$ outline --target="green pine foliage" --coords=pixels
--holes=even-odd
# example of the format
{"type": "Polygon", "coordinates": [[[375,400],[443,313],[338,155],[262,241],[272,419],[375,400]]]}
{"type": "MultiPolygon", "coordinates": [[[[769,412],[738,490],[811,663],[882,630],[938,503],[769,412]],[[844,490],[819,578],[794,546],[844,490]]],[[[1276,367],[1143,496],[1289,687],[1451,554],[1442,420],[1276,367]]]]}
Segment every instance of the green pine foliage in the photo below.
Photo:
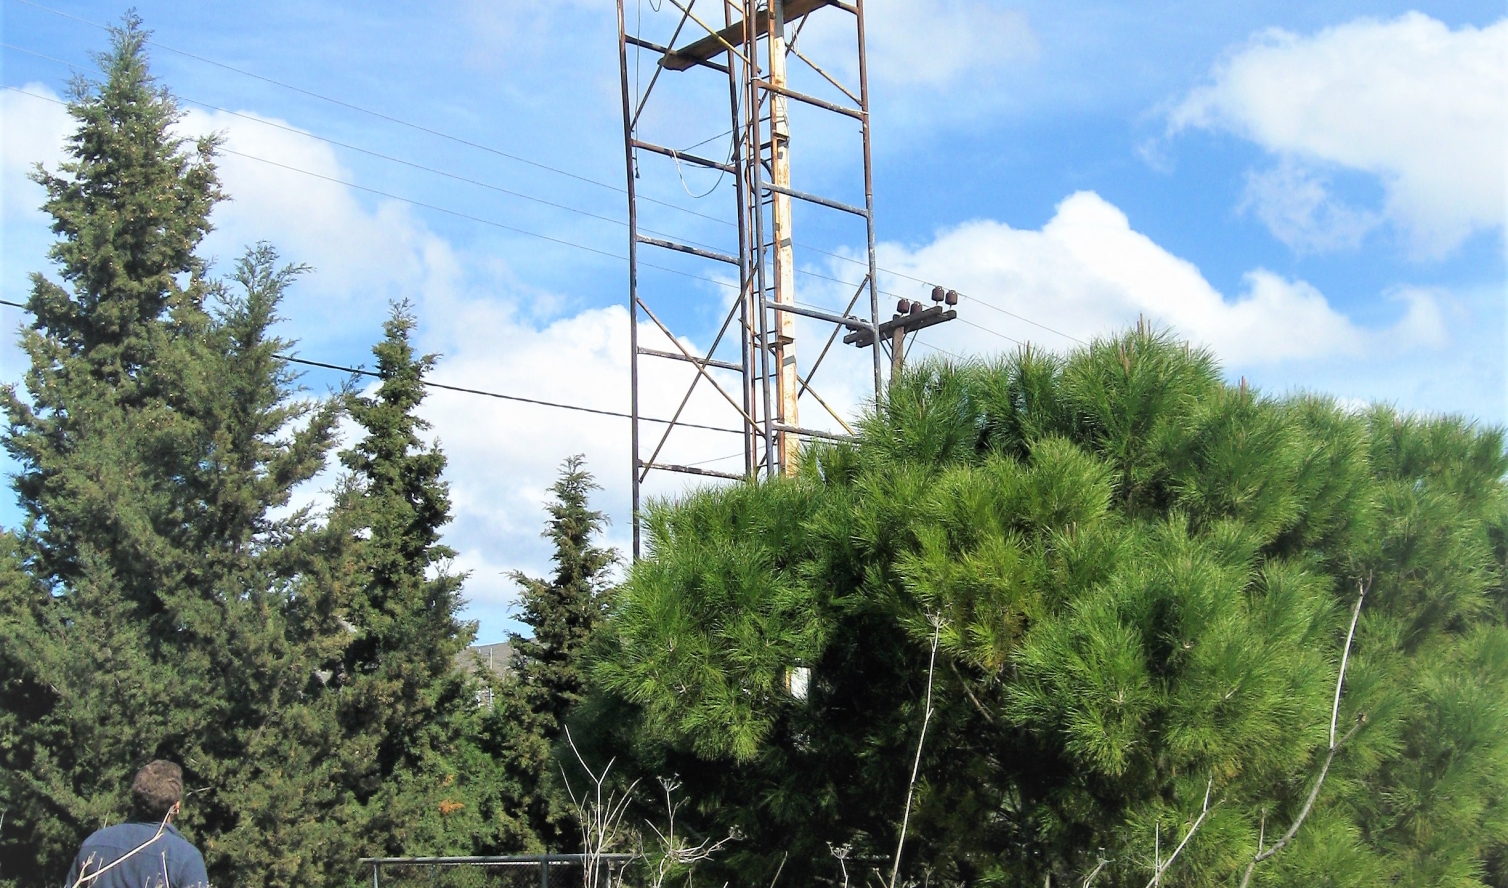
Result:
{"type": "Polygon", "coordinates": [[[934,702],[901,875],[935,885],[1083,884],[1143,887],[1197,821],[1201,826],[1160,880],[1163,885],[1237,885],[1260,847],[1271,847],[1300,813],[1327,755],[1337,677],[1353,606],[1367,589],[1335,727],[1344,738],[1313,809],[1291,843],[1255,868],[1251,885],[1501,885],[1508,838],[1508,642],[1504,556],[1508,501],[1503,433],[1454,418],[1406,416],[1383,406],[1359,413],[1307,394],[1275,398],[1224,383],[1214,359],[1163,334],[1140,330],[1059,357],[1030,350],[993,363],[927,364],[896,380],[853,444],[813,445],[796,478],[698,492],[649,511],[649,552],[615,594],[594,674],[602,690],[588,707],[597,755],[625,754],[639,776],[678,774],[707,834],[741,834],[714,877],[742,885],[793,884],[840,877],[831,848],[851,846],[846,864],[856,880],[890,869],[917,743],[934,632],[939,646],[934,702]],[[790,669],[812,668],[807,700],[787,691],[790,669]]]}
{"type": "Polygon", "coordinates": [[[11,386],[0,397],[8,418],[3,442],[20,467],[12,482],[26,514],[25,526],[5,540],[0,649],[0,809],[4,810],[0,875],[28,885],[55,884],[85,834],[122,816],[132,771],[155,756],[180,760],[193,793],[181,822],[205,849],[212,871],[223,877],[244,850],[215,843],[247,814],[245,776],[275,712],[268,702],[296,697],[308,672],[283,635],[284,603],[307,562],[308,514],[286,510],[292,488],[316,475],[332,442],[335,407],[302,399],[280,354],[289,345],[270,333],[283,290],[298,270],[280,267],[269,247],[248,251],[228,283],[210,281],[194,250],[209,227],[208,212],[221,197],[212,161],[214,139],[187,142],[170,134],[179,111],[146,71],[145,31],[130,16],[102,61],[103,82],[78,82],[69,108],[79,127],[69,143],[70,160],[55,173],[37,171],[59,239],[51,251],[59,281],[34,274],[29,305],[35,319],[20,341],[31,361],[23,390],[11,386]]]}

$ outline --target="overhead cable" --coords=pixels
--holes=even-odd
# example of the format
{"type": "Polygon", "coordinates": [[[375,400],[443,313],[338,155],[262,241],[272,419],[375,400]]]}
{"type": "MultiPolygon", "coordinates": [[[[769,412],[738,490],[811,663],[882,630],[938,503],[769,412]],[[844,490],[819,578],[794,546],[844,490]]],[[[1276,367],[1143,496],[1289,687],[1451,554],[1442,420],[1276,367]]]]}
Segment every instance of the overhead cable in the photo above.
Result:
{"type": "MultiPolygon", "coordinates": [[[[207,64],[404,127],[579,181],[625,194],[626,189],[461,137],[278,80],[208,58],[149,39],[148,44],[172,53],[207,64]]],[[[111,31],[112,27],[29,0],[13,0],[19,3],[102,30],[111,31]]],[[[647,198],[641,199],[700,216],[704,214],[676,205],[647,198]]],[[[710,216],[705,217],[713,221],[723,221],[710,216]]]]}
{"type": "MultiPolygon", "coordinates": [[[[405,160],[264,119],[183,97],[175,97],[182,101],[420,170],[621,226],[627,226],[624,221],[405,160]]],[[[626,257],[611,252],[357,184],[220,146],[223,153],[266,164],[379,196],[486,225],[576,248],[621,261],[627,261],[626,257]]],[[[959,294],[965,298],[998,312],[1080,343],[1085,341],[967,294],[959,294]]],[[[738,289],[736,284],[642,261],[640,265],[734,290],[738,289]]],[[[858,265],[864,264],[850,257],[804,244],[797,244],[799,248],[858,265]]],[[[74,68],[71,63],[7,43],[0,43],[4,47],[74,68]]],[[[37,99],[66,107],[68,103],[8,85],[3,88],[37,99]]],[[[797,267],[795,272],[804,276],[844,284],[853,282],[797,267]]],[[[1003,333],[966,320],[968,325],[1019,345],[1025,343],[1003,333]]],[[[885,273],[931,286],[933,282],[890,269],[879,268],[885,273]]],[[[899,298],[898,294],[880,289],[882,295],[899,298]]],[[[664,234],[645,228],[646,233],[664,234]]],[[[36,6],[28,0],[15,0],[36,6]]]]}
{"type": "MultiPolygon", "coordinates": [[[[154,41],[147,41],[161,49],[387,121],[622,194],[628,193],[623,188],[424,126],[213,60],[154,41]]],[[[601,219],[606,217],[484,183],[477,182],[417,164],[287,127],[281,127],[342,147],[538,202],[601,219]]],[[[1084,345],[1085,340],[999,306],[976,295],[960,293],[965,299],[1038,328],[1084,345]]],[[[14,0],[19,3],[107,31],[108,26],[29,0],[14,0]]],[[[668,202],[641,195],[639,199],[725,225],[733,226],[729,221],[668,202]]],[[[797,245],[804,249],[856,265],[867,266],[866,262],[809,245],[797,245]]],[[[937,283],[890,269],[878,268],[882,272],[931,287],[937,283]]],[[[73,67],[70,63],[6,44],[10,48],[73,67]]],[[[724,133],[698,142],[693,148],[720,137],[724,133]]],[[[242,118],[248,116],[218,108],[213,108],[242,118]]],[[[609,220],[621,225],[626,224],[620,220],[609,220]]],[[[191,102],[206,107],[205,103],[191,102]]]]}
{"type": "MultiPolygon", "coordinates": [[[[559,409],[627,419],[634,418],[629,413],[581,406],[440,383],[421,378],[419,382],[426,387],[454,392],[559,409]]],[[[384,378],[381,374],[374,371],[280,354],[278,357],[290,363],[330,370],[371,378],[384,378]]],[[[675,425],[703,430],[739,434],[744,434],[740,430],[681,421],[673,421],[641,416],[639,421],[668,425],[675,425]]],[[[26,304],[7,300],[0,300],[0,305],[31,311],[26,304]]]]}
{"type": "MultiPolygon", "coordinates": [[[[288,89],[325,101],[362,113],[397,124],[430,134],[454,141],[455,142],[485,151],[507,158],[514,160],[545,170],[572,178],[605,188],[625,195],[627,191],[615,185],[585,176],[555,167],[524,157],[497,149],[475,142],[456,136],[450,136],[437,130],[433,130],[418,124],[414,124],[384,113],[371,110],[340,100],[307,89],[288,83],[258,74],[230,65],[200,56],[183,50],[177,50],[174,48],[156,41],[147,41],[151,44],[159,48],[193,59],[221,68],[240,74],[270,83],[288,89]]],[[[520,198],[550,207],[558,208],[558,210],[565,210],[571,213],[576,213],[595,219],[603,220],[603,222],[611,222],[615,225],[626,226],[627,224],[624,220],[614,219],[599,214],[562,204],[558,204],[543,198],[536,198],[530,194],[526,194],[521,191],[515,191],[510,188],[505,188],[500,185],[495,185],[468,178],[431,167],[401,158],[394,157],[369,149],[343,142],[338,142],[338,140],[328,139],[322,136],[315,136],[315,134],[295,127],[291,127],[262,119],[254,116],[236,112],[209,104],[177,96],[187,103],[224,113],[251,121],[288,131],[295,133],[314,139],[347,149],[353,151],[390,161],[415,169],[423,170],[437,175],[474,185],[492,190],[499,191],[499,193],[510,194],[516,198],[520,198]]],[[[1006,316],[1038,328],[1054,334],[1078,343],[1083,345],[1085,340],[1071,334],[1053,328],[1039,321],[1034,321],[1024,315],[1020,315],[996,305],[975,295],[971,295],[966,292],[961,292],[962,297],[973,302],[1006,316]]],[[[104,26],[104,24],[96,23],[74,15],[55,9],[33,2],[33,0],[15,0],[15,2],[38,9],[45,12],[65,18],[70,18],[91,27],[99,27],[97,29],[110,30],[110,26],[104,26]]],[[[649,202],[653,204],[659,205],[691,215],[727,226],[735,225],[727,220],[705,214],[685,207],[665,201],[657,201],[653,198],[645,198],[645,196],[641,196],[641,201],[649,202]]],[[[867,262],[837,253],[804,244],[797,244],[802,249],[807,250],[843,262],[849,262],[849,264],[860,265],[867,267],[867,262]]],[[[912,280],[924,286],[931,286],[936,285],[935,280],[925,280],[911,274],[906,274],[905,271],[897,271],[892,268],[878,268],[878,270],[895,277],[902,277],[907,280],[912,280]]],[[[56,59],[50,56],[45,56],[41,53],[23,48],[10,44],[0,44],[12,50],[38,57],[41,59],[46,59],[50,62],[54,62],[76,69],[72,63],[61,59],[56,59]]],[[[691,149],[709,142],[722,136],[727,136],[727,132],[716,135],[703,140],[690,148],[685,151],[691,151],[691,149]]],[[[899,296],[893,292],[881,291],[883,295],[889,295],[895,299],[899,299],[899,296]]],[[[811,276],[822,277],[820,274],[814,274],[809,271],[802,271],[798,269],[799,273],[811,274],[811,276]]],[[[680,160],[676,157],[677,175],[680,173],[680,160]]],[[[643,229],[651,234],[665,234],[665,232],[654,232],[649,229],[643,229]]],[[[1019,342],[1015,339],[1010,339],[1008,335],[1003,337],[1013,342],[1019,342]]],[[[685,187],[685,178],[682,178],[682,187],[685,187]]],[[[707,246],[707,244],[698,244],[698,246],[707,246]]],[[[252,160],[259,160],[259,158],[252,158],[252,160]]],[[[293,167],[288,167],[288,169],[293,169],[293,167]]],[[[721,175],[718,180],[721,181],[721,175]]],[[[688,194],[692,192],[688,190],[688,194]]],[[[42,99],[42,96],[37,97],[42,99]]]]}

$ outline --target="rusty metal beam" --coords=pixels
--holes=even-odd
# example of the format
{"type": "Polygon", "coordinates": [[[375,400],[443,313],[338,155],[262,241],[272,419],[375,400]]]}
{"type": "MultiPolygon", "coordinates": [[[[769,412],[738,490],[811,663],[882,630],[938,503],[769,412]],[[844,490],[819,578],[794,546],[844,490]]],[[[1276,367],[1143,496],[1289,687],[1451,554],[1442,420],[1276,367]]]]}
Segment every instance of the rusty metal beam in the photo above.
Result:
{"type": "MultiPolygon", "coordinates": [[[[714,34],[677,49],[667,52],[658,64],[670,70],[684,70],[707,61],[728,51],[729,44],[736,46],[744,42],[746,22],[738,21],[714,34]]],[[[787,21],[794,20],[824,6],[837,5],[833,0],[788,0],[784,4],[784,14],[787,21]]],[[[755,17],[755,33],[765,33],[768,29],[768,11],[760,10],[755,17]]]]}
{"type": "Polygon", "coordinates": [[[733,165],[701,157],[697,155],[643,141],[635,138],[632,143],[635,148],[644,150],[674,159],[679,161],[683,161],[733,174],[737,174],[737,169],[733,165]]]}

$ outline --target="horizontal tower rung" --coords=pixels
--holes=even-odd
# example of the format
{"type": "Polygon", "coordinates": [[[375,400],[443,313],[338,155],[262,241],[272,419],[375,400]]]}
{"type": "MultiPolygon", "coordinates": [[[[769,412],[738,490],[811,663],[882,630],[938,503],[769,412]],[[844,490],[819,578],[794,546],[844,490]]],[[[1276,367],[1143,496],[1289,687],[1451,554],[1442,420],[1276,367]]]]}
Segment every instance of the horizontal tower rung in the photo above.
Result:
{"type": "Polygon", "coordinates": [[[720,369],[730,370],[736,372],[742,372],[742,366],[734,363],[708,358],[689,357],[678,353],[663,351],[639,346],[638,353],[643,355],[687,362],[720,369]]]}
{"type": "Polygon", "coordinates": [[[647,475],[648,471],[654,470],[720,478],[737,481],[746,480],[746,476],[691,466],[686,466],[663,463],[646,463],[640,460],[638,465],[647,475]]]}
{"type": "MultiPolygon", "coordinates": [[[[653,51],[664,55],[670,52],[669,48],[631,35],[625,35],[626,42],[632,45],[653,51]]],[[[710,68],[726,74],[728,70],[727,66],[713,61],[709,59],[694,60],[689,66],[697,65],[710,68]]]]}
{"type": "Polygon", "coordinates": [[[870,215],[867,210],[834,200],[767,182],[762,182],[761,187],[764,191],[777,193],[808,202],[853,214],[867,219],[870,215]]]}
{"type": "Polygon", "coordinates": [[[755,80],[754,84],[760,88],[806,104],[856,119],[862,122],[866,117],[866,111],[838,104],[803,93],[798,92],[763,80],[755,80]]]}
{"type": "Polygon", "coordinates": [[[632,143],[633,147],[694,164],[720,170],[729,173],[736,173],[737,169],[733,165],[701,157],[697,155],[684,152],[635,139],[632,143]]]}
{"type": "Polygon", "coordinates": [[[740,260],[736,257],[718,252],[675,242],[650,237],[640,234],[636,234],[636,240],[640,243],[678,252],[694,255],[704,258],[722,262],[736,266],[740,266],[740,260]]]}
{"type": "Polygon", "coordinates": [[[857,333],[868,333],[873,329],[867,321],[857,317],[840,315],[816,309],[782,303],[766,302],[767,306],[771,310],[796,314],[840,325],[857,333]]]}
{"type": "Polygon", "coordinates": [[[841,441],[849,441],[854,440],[852,436],[810,429],[775,422],[772,427],[776,430],[805,437],[810,437],[841,441]]]}

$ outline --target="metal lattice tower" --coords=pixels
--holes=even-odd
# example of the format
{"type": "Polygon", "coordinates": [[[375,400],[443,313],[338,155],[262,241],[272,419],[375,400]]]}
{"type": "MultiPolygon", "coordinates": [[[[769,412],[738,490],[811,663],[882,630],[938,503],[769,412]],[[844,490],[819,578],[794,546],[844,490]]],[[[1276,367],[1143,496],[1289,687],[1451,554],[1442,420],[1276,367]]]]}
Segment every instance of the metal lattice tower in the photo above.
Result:
{"type": "Polygon", "coordinates": [[[847,345],[870,348],[874,396],[883,387],[884,349],[894,349],[906,331],[947,319],[944,307],[881,324],[876,269],[868,78],[863,0],[715,0],[698,10],[696,0],[664,0],[646,9],[642,0],[618,0],[619,47],[629,218],[634,551],[639,555],[641,488],[651,472],[663,471],[739,479],[791,473],[802,438],[845,436],[802,426],[800,411],[825,410],[846,433],[852,431],[813,387],[817,372],[833,352],[839,332],[847,345]],[[839,200],[796,188],[791,151],[792,107],[858,128],[863,202],[839,200]],[[724,237],[736,232],[736,250],[663,234],[645,224],[645,211],[661,213],[666,203],[641,194],[641,163],[672,167],[684,187],[684,168],[716,171],[732,180],[732,200],[725,194],[698,206],[698,216],[719,221],[724,237]],[[867,260],[867,269],[841,312],[798,302],[794,205],[802,206],[802,223],[813,221],[867,260]],[[685,433],[684,410],[699,387],[714,389],[745,449],[742,474],[681,465],[664,457],[677,434],[685,433]],[[721,274],[737,292],[724,311],[718,334],[703,354],[675,334],[667,309],[689,313],[657,286],[645,286],[643,272],[650,270],[702,277],[721,274]],[[645,361],[673,361],[691,365],[695,373],[668,424],[646,420],[640,410],[645,361]],[[711,151],[671,148],[682,129],[698,123],[727,129],[728,159],[704,156],[711,151]],[[851,48],[839,58],[830,58],[839,40],[828,39],[815,51],[797,44],[812,19],[829,37],[851,27],[851,48]],[[797,349],[797,319],[826,343],[797,349]],[[790,86],[796,69],[818,89],[799,91],[790,86]],[[661,261],[698,262],[701,270],[670,269],[661,261]],[[856,90],[842,81],[844,71],[857,74],[856,90]]]}

